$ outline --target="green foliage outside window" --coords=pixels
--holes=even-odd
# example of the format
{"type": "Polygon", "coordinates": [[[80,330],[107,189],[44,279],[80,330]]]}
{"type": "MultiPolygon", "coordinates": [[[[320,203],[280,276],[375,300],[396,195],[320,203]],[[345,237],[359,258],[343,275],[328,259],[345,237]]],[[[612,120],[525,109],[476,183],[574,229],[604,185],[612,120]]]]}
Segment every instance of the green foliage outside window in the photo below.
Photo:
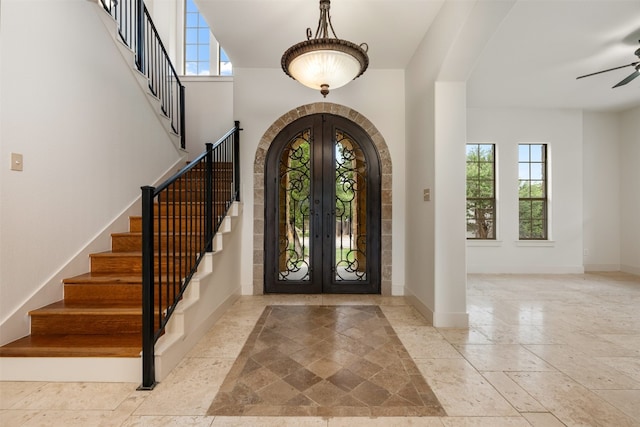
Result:
{"type": "Polygon", "coordinates": [[[288,199],[289,205],[289,220],[297,230],[304,230],[308,233],[308,221],[310,214],[310,204],[311,190],[310,183],[311,173],[310,142],[307,135],[305,135],[293,143],[289,152],[288,167],[286,171],[286,176],[282,177],[283,183],[286,183],[286,190],[289,195],[288,199]]]}
{"type": "Polygon", "coordinates": [[[519,144],[519,239],[524,240],[547,240],[547,195],[546,164],[547,155],[546,150],[546,144],[519,144]]]}
{"type": "Polygon", "coordinates": [[[336,160],[335,164],[336,182],[336,217],[344,221],[351,221],[353,213],[351,209],[353,199],[354,201],[357,184],[356,175],[354,171],[355,154],[354,150],[350,150],[338,141],[335,146],[335,150],[336,160]]]}
{"type": "Polygon", "coordinates": [[[491,144],[467,144],[466,162],[466,229],[468,239],[496,239],[495,228],[496,207],[495,188],[495,146],[491,144]]]}
{"type": "MultiPolygon", "coordinates": [[[[298,229],[304,229],[308,231],[308,224],[304,224],[304,220],[308,220],[311,189],[310,185],[311,171],[311,145],[308,134],[304,136],[293,144],[289,154],[287,176],[288,185],[291,220],[298,229]]],[[[355,198],[356,184],[355,172],[352,167],[351,151],[347,150],[343,145],[338,143],[336,147],[337,162],[336,167],[336,214],[343,220],[350,221],[353,214],[350,209],[344,208],[355,198]]]]}

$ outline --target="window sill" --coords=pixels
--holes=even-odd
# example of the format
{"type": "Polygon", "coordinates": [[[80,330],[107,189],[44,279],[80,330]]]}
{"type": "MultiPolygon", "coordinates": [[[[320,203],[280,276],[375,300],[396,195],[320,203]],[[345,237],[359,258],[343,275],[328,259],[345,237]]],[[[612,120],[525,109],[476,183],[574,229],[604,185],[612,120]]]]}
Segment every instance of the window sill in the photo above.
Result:
{"type": "Polygon", "coordinates": [[[502,241],[498,240],[467,240],[467,247],[498,247],[502,246],[502,241]]]}
{"type": "Polygon", "coordinates": [[[555,245],[555,241],[547,240],[538,240],[540,241],[532,240],[517,240],[516,242],[516,246],[521,247],[554,247],[555,245]]]}
{"type": "Polygon", "coordinates": [[[179,77],[182,82],[233,82],[233,76],[227,76],[205,75],[184,75],[179,77]]]}

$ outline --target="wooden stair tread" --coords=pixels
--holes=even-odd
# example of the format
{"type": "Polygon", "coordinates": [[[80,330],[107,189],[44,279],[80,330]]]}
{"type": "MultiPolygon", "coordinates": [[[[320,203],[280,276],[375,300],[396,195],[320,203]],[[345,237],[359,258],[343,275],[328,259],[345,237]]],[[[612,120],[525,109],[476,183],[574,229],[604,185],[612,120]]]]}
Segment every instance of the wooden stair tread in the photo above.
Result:
{"type": "MultiPolygon", "coordinates": [[[[129,231],[112,233],[112,250],[90,254],[92,271],[64,279],[65,299],[31,311],[31,334],[0,347],[0,357],[128,357],[139,358],[142,346],[142,323],[141,216],[129,216],[129,231]]],[[[154,223],[165,232],[170,232],[176,239],[155,239],[155,263],[156,287],[169,285],[174,281],[175,271],[182,273],[183,268],[198,252],[190,250],[204,237],[204,210],[205,202],[201,193],[194,186],[204,182],[197,174],[190,178],[181,179],[176,188],[154,202],[154,223]],[[158,256],[160,250],[171,250],[177,257],[176,261],[163,263],[158,256]]],[[[233,166],[225,162],[215,162],[213,170],[215,175],[212,189],[214,193],[213,212],[215,218],[228,208],[228,202],[216,197],[229,195],[233,166]]],[[[162,295],[156,291],[156,300],[162,295]]]]}
{"type": "MultiPolygon", "coordinates": [[[[73,285],[77,284],[86,285],[99,285],[103,284],[116,285],[142,285],[142,274],[137,274],[133,273],[129,274],[109,273],[92,273],[87,273],[62,280],[65,285],[73,285]]],[[[155,276],[155,284],[166,283],[174,279],[170,274],[164,274],[162,277],[158,275],[155,276]]]]}
{"type": "Polygon", "coordinates": [[[91,253],[89,257],[103,257],[107,256],[118,257],[123,257],[142,256],[142,251],[127,251],[117,252],[110,251],[106,251],[102,252],[91,253]]]}
{"type": "Polygon", "coordinates": [[[111,273],[91,273],[91,272],[68,278],[63,280],[64,284],[85,284],[89,283],[94,284],[142,284],[142,275],[138,274],[130,274],[130,275],[111,273]]]}
{"type": "MultiPolygon", "coordinates": [[[[128,232],[112,233],[111,236],[122,237],[127,237],[131,236],[140,237],[142,236],[142,232],[136,231],[132,231],[128,232]]],[[[203,235],[204,233],[203,231],[197,232],[199,231],[194,231],[188,232],[184,231],[180,231],[178,232],[172,233],[172,235],[180,236],[184,236],[203,235]]]]}
{"type": "Polygon", "coordinates": [[[29,313],[31,316],[40,315],[61,314],[59,313],[78,315],[112,314],[115,315],[141,315],[142,311],[142,307],[138,304],[133,304],[120,301],[106,301],[102,303],[93,302],[89,303],[85,302],[71,302],[62,300],[34,310],[29,313]]]}
{"type": "MultiPolygon", "coordinates": [[[[109,251],[100,252],[92,253],[91,252],[90,257],[139,257],[143,256],[141,251],[115,251],[117,252],[109,251]]],[[[193,252],[178,252],[174,255],[179,256],[193,256],[193,252]]],[[[97,273],[100,274],[109,274],[114,275],[113,273],[97,273]]],[[[154,255],[158,256],[159,252],[154,252],[154,255]]]]}
{"type": "MultiPolygon", "coordinates": [[[[204,212],[199,214],[195,213],[191,213],[187,215],[178,216],[170,215],[154,215],[154,221],[157,222],[160,220],[164,221],[176,219],[176,222],[183,221],[192,221],[191,217],[192,218],[197,218],[192,222],[197,222],[202,220],[205,216],[204,212]]],[[[142,220],[142,216],[130,216],[130,219],[137,220],[142,220]]]]}
{"type": "Polygon", "coordinates": [[[110,334],[106,335],[29,335],[6,345],[0,348],[0,357],[139,357],[141,349],[141,334],[110,334]]]}

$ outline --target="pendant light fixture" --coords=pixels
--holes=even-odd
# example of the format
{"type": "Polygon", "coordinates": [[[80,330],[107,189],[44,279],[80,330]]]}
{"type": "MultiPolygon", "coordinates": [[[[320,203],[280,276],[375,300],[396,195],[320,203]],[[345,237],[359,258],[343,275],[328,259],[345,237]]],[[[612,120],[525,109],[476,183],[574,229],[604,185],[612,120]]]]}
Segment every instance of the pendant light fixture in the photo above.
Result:
{"type": "Polygon", "coordinates": [[[365,43],[357,45],[349,41],[338,39],[333,28],[329,12],[330,8],[330,0],[320,0],[320,16],[317,30],[313,39],[311,29],[307,28],[307,40],[294,45],[287,50],[282,56],[281,63],[284,72],[295,80],[306,86],[320,91],[325,98],[330,89],[337,89],[363,74],[368,67],[369,61],[367,53],[369,46],[365,43]],[[329,29],[334,36],[329,37],[329,29]]]}

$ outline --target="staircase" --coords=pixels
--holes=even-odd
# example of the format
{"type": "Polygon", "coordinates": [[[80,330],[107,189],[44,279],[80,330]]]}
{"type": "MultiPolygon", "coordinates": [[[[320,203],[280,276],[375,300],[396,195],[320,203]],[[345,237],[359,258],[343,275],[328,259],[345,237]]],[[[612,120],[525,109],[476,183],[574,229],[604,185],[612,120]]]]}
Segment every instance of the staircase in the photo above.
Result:
{"type": "MultiPolygon", "coordinates": [[[[95,360],[107,358],[121,359],[105,369],[113,371],[122,371],[126,381],[139,380],[140,376],[142,340],[142,217],[133,215],[129,220],[129,231],[111,234],[111,251],[91,254],[91,272],[64,279],[64,299],[30,312],[32,334],[0,347],[0,358],[22,359],[26,365],[31,358],[34,366],[50,366],[50,370],[70,370],[70,365],[83,365],[86,370],[96,370],[95,360]],[[55,367],[64,360],[68,360],[66,367],[55,367]]],[[[154,205],[154,223],[173,224],[168,232],[182,238],[156,243],[156,252],[160,245],[178,255],[176,263],[184,264],[180,271],[186,271],[200,249],[192,246],[201,241],[202,231],[198,225],[204,212],[202,199],[183,204],[185,187],[193,191],[194,179],[181,178],[175,189],[154,205]]],[[[207,261],[204,274],[200,268],[195,278],[194,291],[184,294],[182,308],[179,304],[175,311],[184,318],[178,322],[179,328],[169,325],[163,341],[159,342],[160,354],[166,353],[174,366],[187,350],[170,349],[177,343],[193,344],[234,300],[238,290],[223,291],[211,301],[202,303],[205,307],[197,308],[199,318],[190,317],[192,337],[184,313],[201,299],[200,280],[212,270],[213,261],[207,261]]],[[[218,166],[214,172],[214,193],[229,188],[233,179],[232,166],[218,166]]],[[[233,205],[213,242],[213,252],[222,252],[222,235],[231,230],[231,217],[238,216],[238,207],[233,205]]],[[[214,202],[214,210],[224,216],[226,209],[214,202]]],[[[172,366],[164,362],[164,374],[168,373],[172,366]]],[[[9,369],[8,359],[3,359],[4,369],[9,369]]],[[[197,177],[197,186],[204,181],[197,177]]],[[[195,174],[200,176],[201,172],[196,170],[195,174]]],[[[100,377],[92,380],[105,380],[100,377]]],[[[216,201],[225,199],[216,197],[216,201]]]]}
{"type": "MultiPolygon", "coordinates": [[[[143,305],[142,216],[129,217],[129,231],[111,234],[111,251],[90,254],[91,272],[63,280],[64,299],[29,312],[32,334],[0,347],[0,380],[53,381],[138,381],[141,376],[141,365],[143,305]]],[[[195,258],[203,252],[204,230],[204,197],[194,196],[194,185],[204,184],[203,171],[193,168],[191,177],[183,177],[172,183],[171,191],[159,197],[153,209],[154,224],[164,224],[163,234],[179,237],[165,240],[148,252],[155,252],[155,271],[145,276],[151,284],[154,274],[156,286],[154,307],[163,319],[155,319],[154,342],[145,345],[144,354],[153,354],[155,342],[156,366],[161,366],[158,380],[165,376],[185,353],[189,345],[193,345],[240,293],[237,244],[222,257],[222,233],[231,231],[232,217],[239,215],[239,147],[222,149],[213,172],[213,213],[218,216],[219,233],[214,237],[213,248],[217,259],[225,259],[213,273],[214,254],[207,252],[194,275],[195,258]],[[188,273],[193,280],[182,295],[182,281],[188,273]],[[224,282],[215,288],[210,284],[218,274],[224,282]],[[159,281],[165,288],[164,300],[160,303],[159,281]],[[171,253],[171,259],[159,256],[158,252],[171,253]],[[233,181],[236,194],[229,198],[233,181]],[[161,338],[156,340],[159,330],[163,330],[161,338]]],[[[163,125],[174,140],[178,137],[180,149],[184,149],[184,90],[142,0],[98,1],[95,6],[101,9],[99,14],[128,62],[134,65],[136,79],[149,95],[148,99],[158,112],[163,125]]],[[[215,144],[206,144],[216,147],[238,140],[239,126],[215,144]]]]}
{"type": "Polygon", "coordinates": [[[131,217],[129,232],[112,234],[112,251],[91,254],[91,272],[64,280],[64,299],[30,312],[31,322],[31,335],[0,347],[0,357],[139,357],[141,349],[142,287],[142,236],[139,217],[131,217]]]}

